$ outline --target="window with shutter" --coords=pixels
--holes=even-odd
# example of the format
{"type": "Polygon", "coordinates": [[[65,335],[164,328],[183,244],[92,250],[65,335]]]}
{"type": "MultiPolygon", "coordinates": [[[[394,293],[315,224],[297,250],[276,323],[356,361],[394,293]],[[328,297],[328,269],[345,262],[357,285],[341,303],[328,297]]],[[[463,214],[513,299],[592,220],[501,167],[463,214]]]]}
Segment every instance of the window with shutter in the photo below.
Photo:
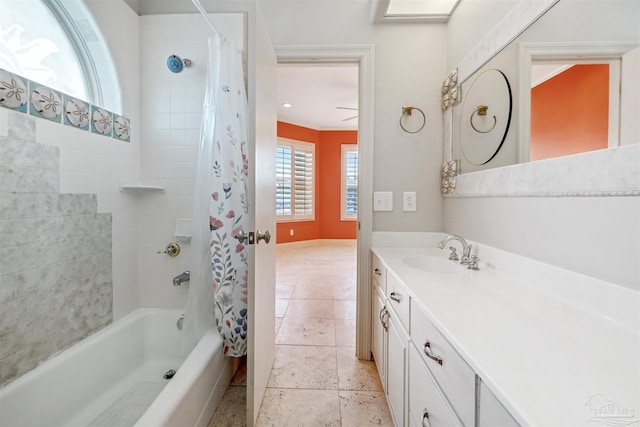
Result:
{"type": "Polygon", "coordinates": [[[288,140],[279,138],[276,151],[276,216],[278,221],[291,221],[314,220],[314,154],[315,148],[314,144],[298,141],[288,140]]]}
{"type": "Polygon", "coordinates": [[[357,145],[351,144],[342,144],[341,149],[342,156],[341,189],[341,220],[356,220],[358,207],[358,156],[357,145]]]}

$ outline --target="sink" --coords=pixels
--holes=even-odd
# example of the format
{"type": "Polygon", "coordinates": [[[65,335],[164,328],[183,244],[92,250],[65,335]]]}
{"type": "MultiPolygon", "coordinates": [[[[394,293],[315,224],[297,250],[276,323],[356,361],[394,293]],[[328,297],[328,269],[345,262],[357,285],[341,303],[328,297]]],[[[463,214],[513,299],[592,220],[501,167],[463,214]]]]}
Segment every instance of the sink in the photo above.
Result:
{"type": "Polygon", "coordinates": [[[463,267],[456,262],[444,258],[432,256],[414,256],[410,257],[405,257],[401,259],[402,263],[409,267],[421,270],[428,272],[446,274],[450,274],[462,271],[463,267]]]}

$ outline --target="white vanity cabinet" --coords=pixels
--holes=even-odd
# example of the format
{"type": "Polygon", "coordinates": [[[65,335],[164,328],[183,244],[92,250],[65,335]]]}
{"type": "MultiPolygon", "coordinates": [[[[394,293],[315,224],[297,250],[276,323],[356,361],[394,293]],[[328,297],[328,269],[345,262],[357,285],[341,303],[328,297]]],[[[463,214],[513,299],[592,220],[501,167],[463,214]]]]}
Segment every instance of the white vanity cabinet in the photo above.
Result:
{"type": "Polygon", "coordinates": [[[391,412],[395,422],[396,426],[406,426],[406,410],[407,380],[406,382],[407,374],[409,337],[395,311],[391,308],[388,325],[387,367],[387,384],[386,393],[391,412]]]}
{"type": "Polygon", "coordinates": [[[407,426],[407,383],[409,336],[408,330],[410,297],[408,292],[393,275],[389,274],[384,265],[376,256],[372,254],[372,351],[395,425],[399,427],[407,426]]]}
{"type": "Polygon", "coordinates": [[[408,396],[409,422],[409,427],[454,427],[462,425],[444,396],[441,394],[440,390],[421,357],[419,351],[414,345],[410,345],[409,354],[409,374],[408,378],[409,386],[408,396]]]}
{"type": "Polygon", "coordinates": [[[475,380],[476,376],[473,370],[438,331],[417,303],[413,300],[411,311],[411,340],[419,352],[420,357],[432,375],[464,425],[470,427],[475,425],[475,380]]]}
{"type": "Polygon", "coordinates": [[[517,427],[519,425],[494,395],[486,386],[483,381],[479,381],[478,394],[478,399],[479,403],[478,408],[478,427],[517,427]]]}
{"type": "Polygon", "coordinates": [[[386,391],[387,385],[386,379],[387,375],[386,369],[388,325],[388,319],[389,315],[387,310],[385,293],[386,287],[386,270],[379,258],[372,254],[372,352],[383,387],[386,391]]]}

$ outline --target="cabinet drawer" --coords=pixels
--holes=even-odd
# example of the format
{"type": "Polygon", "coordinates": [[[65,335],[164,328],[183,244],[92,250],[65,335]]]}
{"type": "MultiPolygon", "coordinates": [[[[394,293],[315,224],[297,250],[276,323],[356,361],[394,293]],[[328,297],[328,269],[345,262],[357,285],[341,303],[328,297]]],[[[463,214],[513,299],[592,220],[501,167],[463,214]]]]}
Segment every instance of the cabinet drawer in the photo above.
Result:
{"type": "Polygon", "coordinates": [[[420,309],[414,305],[411,311],[411,338],[425,363],[463,423],[469,427],[474,426],[475,412],[475,373],[437,330],[420,309]],[[435,358],[441,359],[441,363],[433,359],[435,358]],[[434,357],[429,357],[427,352],[434,357]]]}
{"type": "Polygon", "coordinates": [[[373,283],[380,287],[384,295],[386,295],[386,269],[384,265],[380,259],[376,255],[372,253],[372,267],[371,267],[373,283]]]}
{"type": "Polygon", "coordinates": [[[410,424],[413,426],[428,426],[435,427],[444,426],[449,427],[461,425],[459,420],[439,390],[416,348],[411,344],[409,351],[409,412],[410,424]]]}
{"type": "Polygon", "coordinates": [[[398,316],[401,323],[405,330],[409,332],[410,322],[409,324],[410,316],[410,300],[409,293],[406,289],[392,273],[387,273],[387,293],[388,305],[392,307],[398,316]]]}

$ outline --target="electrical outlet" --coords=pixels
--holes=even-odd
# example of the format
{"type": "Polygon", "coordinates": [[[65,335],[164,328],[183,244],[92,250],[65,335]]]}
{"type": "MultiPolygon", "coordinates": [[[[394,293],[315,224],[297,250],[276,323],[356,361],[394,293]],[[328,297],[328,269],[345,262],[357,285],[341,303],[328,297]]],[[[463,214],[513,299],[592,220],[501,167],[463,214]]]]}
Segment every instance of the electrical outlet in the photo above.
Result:
{"type": "Polygon", "coordinates": [[[393,211],[393,192],[374,192],[374,202],[373,211],[393,211]]]}
{"type": "Polygon", "coordinates": [[[404,192],[403,195],[403,210],[406,211],[416,211],[416,192],[404,192]]]}

